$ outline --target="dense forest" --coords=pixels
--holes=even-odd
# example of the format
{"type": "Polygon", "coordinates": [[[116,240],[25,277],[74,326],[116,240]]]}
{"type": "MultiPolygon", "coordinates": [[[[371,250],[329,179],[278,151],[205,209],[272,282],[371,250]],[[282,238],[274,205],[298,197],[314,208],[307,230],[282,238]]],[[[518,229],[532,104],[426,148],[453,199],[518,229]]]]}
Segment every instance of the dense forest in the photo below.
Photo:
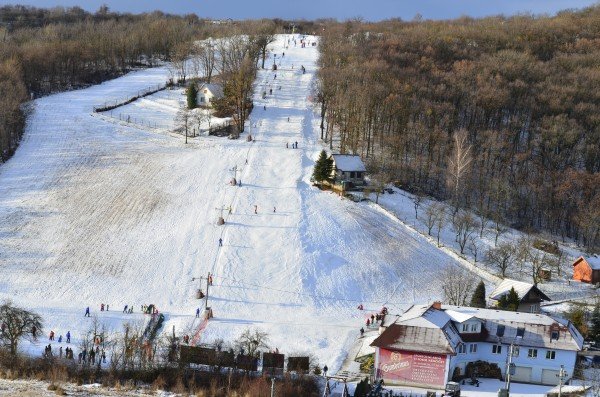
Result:
{"type": "Polygon", "coordinates": [[[319,84],[316,90],[322,114],[321,135],[333,150],[361,155],[367,162],[376,184],[394,182],[415,193],[450,201],[456,214],[460,208],[471,208],[481,216],[525,230],[546,231],[563,238],[572,237],[592,251],[600,248],[600,23],[600,5],[579,11],[566,11],[550,18],[525,15],[479,19],[463,18],[449,21],[393,20],[369,24],[357,20],[331,26],[322,34],[319,84]]]}

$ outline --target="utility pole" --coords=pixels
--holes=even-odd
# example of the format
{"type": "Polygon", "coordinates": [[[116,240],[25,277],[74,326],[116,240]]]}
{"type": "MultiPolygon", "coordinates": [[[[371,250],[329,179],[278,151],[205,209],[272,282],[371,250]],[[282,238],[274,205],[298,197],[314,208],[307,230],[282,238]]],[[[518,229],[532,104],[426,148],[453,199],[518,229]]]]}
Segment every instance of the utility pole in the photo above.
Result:
{"type": "Polygon", "coordinates": [[[272,381],[271,388],[271,392],[270,396],[273,397],[275,397],[275,378],[272,378],[271,381],[272,381]]]}
{"type": "Polygon", "coordinates": [[[205,305],[205,309],[209,308],[208,307],[209,289],[211,278],[211,274],[209,271],[208,273],[206,287],[205,305]]]}
{"type": "Polygon", "coordinates": [[[562,388],[564,380],[568,375],[565,370],[564,367],[564,365],[561,365],[560,368],[559,374],[555,375],[558,377],[559,377],[559,386],[558,397],[562,397],[562,388]]]}
{"type": "Polygon", "coordinates": [[[506,377],[505,388],[509,393],[510,391],[510,381],[511,373],[513,370],[513,365],[512,361],[514,346],[514,341],[510,343],[507,360],[506,373],[506,377]]]}

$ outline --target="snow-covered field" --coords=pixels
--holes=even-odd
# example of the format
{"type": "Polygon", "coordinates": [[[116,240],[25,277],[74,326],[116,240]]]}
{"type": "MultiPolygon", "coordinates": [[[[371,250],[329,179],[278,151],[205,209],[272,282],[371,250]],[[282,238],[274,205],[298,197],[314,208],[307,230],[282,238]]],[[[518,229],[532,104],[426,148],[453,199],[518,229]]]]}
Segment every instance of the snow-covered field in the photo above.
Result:
{"type": "MultiPolygon", "coordinates": [[[[182,122],[177,120],[178,114],[186,105],[185,89],[181,88],[174,88],[172,89],[166,89],[153,94],[112,110],[96,114],[96,116],[100,117],[107,121],[128,125],[147,130],[165,133],[172,132],[177,129],[181,130],[182,122]]],[[[229,118],[219,118],[212,116],[209,124],[208,117],[211,111],[199,108],[189,111],[191,115],[198,114],[202,116],[199,123],[192,117],[190,118],[188,134],[191,136],[201,135],[205,135],[209,128],[213,128],[223,125],[229,121],[229,118]]]]}
{"type": "MultiPolygon", "coordinates": [[[[387,304],[394,312],[412,303],[441,297],[440,271],[449,266],[459,266],[458,261],[376,206],[353,203],[312,187],[309,180],[315,158],[321,148],[317,142],[317,119],[308,100],[315,77],[318,49],[291,46],[286,50],[276,77],[273,71],[259,71],[256,87],[255,109],[247,125],[256,142],[202,137],[187,145],[178,137],[111,122],[91,114],[92,105],[120,98],[168,79],[166,67],[139,71],[88,89],[58,94],[36,100],[23,141],[14,157],[0,168],[0,296],[43,313],[46,331],[53,330],[59,335],[71,331],[75,343],[91,322],[83,317],[86,305],[110,328],[119,329],[125,320],[144,321],[139,305],[153,303],[168,317],[164,329],[181,331],[194,321],[195,309],[202,304],[193,296],[200,283],[191,279],[214,272],[210,303],[215,316],[203,333],[200,341],[233,340],[246,327],[257,327],[269,333],[271,345],[283,352],[310,351],[333,370],[339,366],[369,312],[355,310],[360,302],[373,311],[387,304]],[[215,224],[221,206],[233,208],[224,227],[215,224]],[[231,168],[238,165],[243,187],[230,187],[231,168]],[[121,314],[124,304],[134,305],[134,315],[121,314]],[[271,86],[274,94],[263,100],[260,93],[271,86]],[[100,303],[110,304],[110,312],[99,312],[100,303]],[[286,149],[286,144],[297,141],[299,149],[286,149]]],[[[281,55],[285,37],[281,35],[272,50],[281,55]]],[[[43,352],[44,339],[29,348],[32,353],[43,352]]],[[[147,107],[147,115],[152,115],[155,108],[147,107]]]]}

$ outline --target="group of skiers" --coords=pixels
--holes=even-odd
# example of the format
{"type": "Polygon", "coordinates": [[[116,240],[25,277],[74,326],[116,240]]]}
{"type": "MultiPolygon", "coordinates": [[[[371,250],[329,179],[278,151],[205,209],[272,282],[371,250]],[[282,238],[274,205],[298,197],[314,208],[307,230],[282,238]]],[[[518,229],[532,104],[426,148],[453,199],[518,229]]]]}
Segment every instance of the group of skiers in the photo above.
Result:
{"type": "MultiPolygon", "coordinates": [[[[296,141],[292,143],[291,147],[294,149],[298,149],[298,142],[296,141]]],[[[286,141],[286,148],[289,148],[289,145],[286,141]]]]}
{"type": "MultiPolygon", "coordinates": [[[[55,333],[52,329],[49,333],[49,341],[55,341],[55,333]]],[[[67,331],[66,336],[66,343],[70,343],[71,341],[71,335],[70,331],[67,331]]],[[[57,342],[60,343],[62,343],[63,337],[62,335],[59,335],[57,342]]],[[[32,334],[33,334],[38,330],[33,329],[32,330],[32,334]]],[[[34,337],[35,339],[35,334],[34,337]]]]}

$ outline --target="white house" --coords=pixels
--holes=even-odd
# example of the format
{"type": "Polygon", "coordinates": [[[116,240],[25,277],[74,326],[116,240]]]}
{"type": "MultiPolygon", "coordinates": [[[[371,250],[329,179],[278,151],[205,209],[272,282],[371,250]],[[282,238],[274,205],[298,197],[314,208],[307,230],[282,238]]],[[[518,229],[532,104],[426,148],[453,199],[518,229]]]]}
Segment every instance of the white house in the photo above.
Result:
{"type": "Polygon", "coordinates": [[[553,318],[546,315],[443,305],[437,302],[432,305],[415,305],[399,317],[383,320],[379,336],[370,344],[376,348],[375,361],[376,378],[384,380],[386,384],[397,384],[424,387],[441,388],[454,376],[466,376],[467,364],[482,361],[497,365],[498,375],[505,379],[508,354],[512,344],[512,361],[515,365],[515,373],[510,378],[516,382],[535,383],[551,385],[558,384],[558,374],[562,364],[569,378],[573,375],[577,354],[582,348],[583,338],[576,328],[567,320],[553,318]]]}
{"type": "Polygon", "coordinates": [[[362,187],[365,183],[364,179],[366,172],[366,168],[359,155],[336,154],[332,154],[331,158],[333,161],[333,168],[332,175],[334,179],[334,186],[342,189],[343,190],[348,190],[354,187],[362,187]]]}
{"type": "Polygon", "coordinates": [[[197,102],[198,106],[203,106],[210,107],[212,106],[211,102],[215,99],[223,98],[224,94],[222,85],[210,83],[204,83],[199,86],[197,96],[197,102]]]}
{"type": "Polygon", "coordinates": [[[532,284],[515,280],[505,279],[494,289],[490,295],[490,299],[494,305],[497,305],[501,297],[508,294],[513,287],[515,291],[518,294],[520,301],[517,311],[521,312],[538,313],[540,312],[540,304],[544,301],[548,301],[552,300],[537,287],[532,284]]]}

